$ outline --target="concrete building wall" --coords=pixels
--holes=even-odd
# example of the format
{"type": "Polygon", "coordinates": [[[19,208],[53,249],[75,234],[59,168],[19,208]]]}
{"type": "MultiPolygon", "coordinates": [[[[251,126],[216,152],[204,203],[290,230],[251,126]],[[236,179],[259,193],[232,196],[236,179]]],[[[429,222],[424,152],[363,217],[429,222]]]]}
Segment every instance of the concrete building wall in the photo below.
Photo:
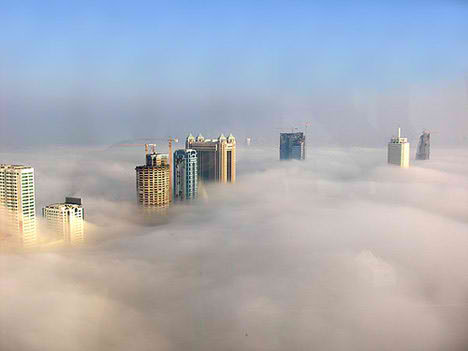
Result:
{"type": "Polygon", "coordinates": [[[146,151],[146,165],[135,167],[136,173],[136,180],[137,200],[140,206],[147,208],[167,207],[171,201],[171,176],[170,171],[169,158],[167,154],[157,153],[153,147],[152,151],[150,152],[147,144],[146,151]]]}
{"type": "Polygon", "coordinates": [[[63,203],[49,205],[43,208],[43,215],[50,229],[57,234],[59,240],[61,240],[65,243],[73,245],[84,243],[85,239],[84,226],[84,212],[82,206],[78,205],[63,203]]]}
{"type": "Polygon", "coordinates": [[[388,155],[387,159],[388,163],[399,166],[403,168],[409,168],[409,161],[410,145],[407,141],[407,138],[402,138],[400,135],[400,129],[397,137],[393,137],[388,144],[388,155]]]}
{"type": "Polygon", "coordinates": [[[2,223],[0,227],[0,236],[4,236],[0,240],[5,240],[8,236],[7,240],[14,244],[20,245],[24,247],[31,247],[37,244],[35,205],[34,168],[17,165],[9,165],[1,164],[0,169],[0,220],[2,223]]]}
{"type": "Polygon", "coordinates": [[[142,166],[136,168],[137,193],[138,203],[145,207],[161,207],[168,206],[170,202],[169,192],[170,170],[169,165],[162,165],[157,167],[152,167],[142,166]]]}

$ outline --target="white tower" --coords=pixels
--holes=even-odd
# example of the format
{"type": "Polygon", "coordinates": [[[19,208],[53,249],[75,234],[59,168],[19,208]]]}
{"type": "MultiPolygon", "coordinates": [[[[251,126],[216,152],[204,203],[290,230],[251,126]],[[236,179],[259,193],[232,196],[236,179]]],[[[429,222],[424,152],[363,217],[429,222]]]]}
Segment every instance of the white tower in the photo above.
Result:
{"type": "Polygon", "coordinates": [[[69,201],[70,198],[66,198],[65,203],[58,203],[46,206],[43,210],[43,215],[46,220],[48,225],[58,236],[59,240],[64,242],[66,244],[75,245],[84,243],[85,239],[84,228],[84,211],[81,204],[81,199],[74,199],[80,201],[69,201]]]}
{"type": "Polygon", "coordinates": [[[410,145],[406,138],[401,137],[401,130],[402,129],[398,128],[398,137],[392,137],[388,145],[388,163],[390,164],[397,165],[403,168],[409,168],[409,155],[410,145]]]}
{"type": "Polygon", "coordinates": [[[4,243],[22,246],[26,248],[34,246],[37,242],[36,229],[35,204],[34,169],[28,166],[0,164],[0,247],[4,243]]]}

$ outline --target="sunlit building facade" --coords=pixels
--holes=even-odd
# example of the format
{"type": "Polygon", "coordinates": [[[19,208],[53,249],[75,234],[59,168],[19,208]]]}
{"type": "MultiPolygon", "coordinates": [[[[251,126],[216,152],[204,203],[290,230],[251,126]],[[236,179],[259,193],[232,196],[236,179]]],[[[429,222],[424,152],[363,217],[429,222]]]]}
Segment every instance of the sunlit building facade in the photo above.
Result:
{"type": "Polygon", "coordinates": [[[391,164],[399,166],[403,168],[409,168],[409,163],[410,145],[406,138],[401,137],[401,130],[402,129],[398,128],[398,137],[392,137],[388,145],[388,164],[391,164]]]}
{"type": "Polygon", "coordinates": [[[236,141],[233,135],[231,134],[226,138],[223,133],[216,139],[206,139],[200,133],[196,139],[191,133],[186,140],[186,149],[194,149],[197,153],[197,160],[198,176],[201,181],[206,182],[234,183],[236,180],[236,141]]]}
{"type": "Polygon", "coordinates": [[[21,165],[12,165],[0,164],[0,240],[8,245],[21,246],[26,248],[35,246],[37,242],[35,204],[34,168],[21,165]]]}
{"type": "Polygon", "coordinates": [[[65,203],[58,203],[49,205],[42,209],[43,216],[46,221],[49,228],[57,235],[57,239],[64,242],[65,244],[76,245],[84,243],[85,239],[85,234],[84,211],[81,203],[81,199],[70,198],[66,198],[65,203]]]}
{"type": "Polygon", "coordinates": [[[170,174],[170,166],[167,154],[156,153],[154,149],[151,152],[147,150],[146,157],[146,165],[136,167],[136,177],[137,199],[140,205],[147,208],[152,208],[165,207],[169,205],[171,200],[170,191],[170,183],[171,179],[170,174]]]}
{"type": "Polygon", "coordinates": [[[191,148],[186,150],[177,150],[174,154],[174,200],[188,200],[195,199],[198,195],[198,183],[197,160],[197,152],[191,148]]]}

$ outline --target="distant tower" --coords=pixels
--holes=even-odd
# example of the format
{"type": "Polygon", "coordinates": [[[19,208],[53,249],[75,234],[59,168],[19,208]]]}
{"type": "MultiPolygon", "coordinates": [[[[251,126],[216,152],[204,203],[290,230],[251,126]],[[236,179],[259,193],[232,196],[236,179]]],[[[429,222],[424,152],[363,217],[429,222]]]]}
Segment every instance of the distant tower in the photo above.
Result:
{"type": "Polygon", "coordinates": [[[197,161],[197,151],[190,149],[185,150],[177,150],[174,154],[174,200],[186,200],[195,199],[198,194],[198,184],[197,161]]]}
{"type": "Polygon", "coordinates": [[[82,244],[85,240],[84,227],[84,211],[79,198],[71,198],[67,197],[64,203],[58,203],[46,206],[42,211],[43,215],[49,227],[54,230],[59,237],[59,240],[63,240],[64,243],[72,245],[82,244]]]}
{"type": "Polygon", "coordinates": [[[138,203],[144,207],[152,208],[153,207],[165,207],[169,205],[171,200],[170,193],[170,174],[169,159],[167,154],[156,153],[154,145],[146,145],[146,165],[136,167],[136,182],[138,203]],[[151,150],[149,150],[149,146],[151,146],[151,150]]]}
{"type": "Polygon", "coordinates": [[[429,160],[430,158],[430,132],[428,131],[424,131],[420,137],[417,150],[416,157],[417,160],[429,160]]]}
{"type": "Polygon", "coordinates": [[[398,128],[398,137],[392,137],[388,145],[388,163],[390,164],[397,165],[403,168],[409,168],[409,155],[410,145],[406,138],[401,137],[401,130],[402,129],[398,128]]]}
{"type": "Polygon", "coordinates": [[[296,133],[280,133],[280,160],[290,160],[288,159],[305,160],[305,135],[301,131],[296,133]]]}
{"type": "Polygon", "coordinates": [[[16,246],[21,246],[26,248],[34,246],[37,242],[35,207],[35,198],[34,169],[28,166],[0,164],[0,246],[4,244],[16,246]]]}
{"type": "Polygon", "coordinates": [[[251,138],[250,137],[246,137],[245,142],[246,146],[250,146],[251,144],[251,138]]]}
{"type": "Polygon", "coordinates": [[[204,182],[215,181],[213,182],[227,183],[229,182],[234,183],[236,179],[236,140],[231,133],[227,138],[222,134],[216,139],[205,139],[200,133],[196,139],[195,139],[191,133],[186,140],[186,149],[192,149],[197,151],[197,170],[199,179],[204,182]]]}

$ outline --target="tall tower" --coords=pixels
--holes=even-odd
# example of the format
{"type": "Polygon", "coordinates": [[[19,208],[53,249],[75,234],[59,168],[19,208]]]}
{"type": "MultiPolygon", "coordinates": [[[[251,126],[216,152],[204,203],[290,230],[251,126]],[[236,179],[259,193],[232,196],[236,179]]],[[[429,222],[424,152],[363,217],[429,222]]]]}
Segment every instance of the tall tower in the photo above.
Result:
{"type": "Polygon", "coordinates": [[[0,164],[0,241],[6,242],[15,246],[19,245],[26,248],[34,246],[37,242],[36,226],[35,205],[34,169],[29,166],[0,164]]]}
{"type": "Polygon", "coordinates": [[[392,137],[388,145],[388,163],[390,164],[397,165],[403,168],[409,168],[409,155],[410,145],[406,138],[401,137],[401,130],[402,129],[398,128],[398,137],[392,137]]]}
{"type": "Polygon", "coordinates": [[[84,228],[84,211],[81,203],[81,199],[70,198],[66,198],[64,203],[58,203],[49,205],[43,208],[42,211],[44,217],[48,225],[55,233],[58,237],[59,241],[63,241],[65,244],[74,245],[78,245],[84,243],[85,239],[84,228]]]}
{"type": "Polygon", "coordinates": [[[296,133],[280,133],[280,160],[290,160],[288,159],[305,160],[305,135],[301,131],[296,133]]]}
{"type": "Polygon", "coordinates": [[[146,165],[136,167],[136,182],[138,203],[144,207],[152,208],[153,207],[165,207],[169,205],[171,200],[170,193],[170,168],[167,154],[156,153],[156,152],[153,144],[151,150],[146,145],[146,165]]]}
{"type": "Polygon", "coordinates": [[[417,160],[429,160],[430,158],[430,132],[428,131],[423,131],[422,135],[420,137],[417,150],[416,157],[417,160]]]}
{"type": "Polygon", "coordinates": [[[186,148],[196,150],[197,154],[197,166],[199,179],[205,182],[215,181],[213,182],[227,183],[229,182],[234,183],[236,180],[236,141],[234,136],[231,134],[226,138],[223,133],[216,139],[205,139],[200,133],[196,139],[195,139],[191,133],[186,140],[186,148]]]}
{"type": "Polygon", "coordinates": [[[198,195],[198,183],[197,160],[197,151],[190,149],[185,150],[177,150],[174,154],[174,200],[188,200],[195,199],[198,195]]]}

